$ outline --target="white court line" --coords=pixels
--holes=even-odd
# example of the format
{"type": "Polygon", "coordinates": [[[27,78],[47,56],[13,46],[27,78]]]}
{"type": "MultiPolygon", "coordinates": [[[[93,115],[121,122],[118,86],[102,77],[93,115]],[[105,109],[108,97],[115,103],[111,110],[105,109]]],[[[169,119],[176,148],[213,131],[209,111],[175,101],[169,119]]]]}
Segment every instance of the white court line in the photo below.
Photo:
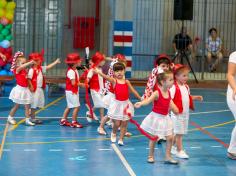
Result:
{"type": "Polygon", "coordinates": [[[222,146],[210,146],[213,148],[222,148],[222,146]]]}
{"type": "Polygon", "coordinates": [[[111,144],[112,147],[120,159],[127,170],[129,172],[130,176],[136,176],[136,175],[133,170],[124,157],[120,151],[115,144],[111,144]]]}
{"type": "Polygon", "coordinates": [[[50,152],[61,152],[63,150],[61,149],[49,149],[50,152]]]}
{"type": "Polygon", "coordinates": [[[38,150],[36,149],[24,149],[25,152],[36,152],[38,150]]]}
{"type": "Polygon", "coordinates": [[[199,146],[194,146],[189,148],[193,149],[201,149],[201,147],[199,146]]]}
{"type": "Polygon", "coordinates": [[[97,149],[100,151],[109,151],[113,149],[111,149],[97,149]]]}
{"type": "MultiPolygon", "coordinates": [[[[146,148],[148,150],[151,148],[146,148]]],[[[156,150],[159,148],[154,148],[156,150]]]]}
{"type": "Polygon", "coordinates": [[[4,152],[10,152],[12,150],[10,149],[3,149],[4,152]]]}
{"type": "Polygon", "coordinates": [[[135,150],[135,148],[125,148],[122,150],[135,150]]]}

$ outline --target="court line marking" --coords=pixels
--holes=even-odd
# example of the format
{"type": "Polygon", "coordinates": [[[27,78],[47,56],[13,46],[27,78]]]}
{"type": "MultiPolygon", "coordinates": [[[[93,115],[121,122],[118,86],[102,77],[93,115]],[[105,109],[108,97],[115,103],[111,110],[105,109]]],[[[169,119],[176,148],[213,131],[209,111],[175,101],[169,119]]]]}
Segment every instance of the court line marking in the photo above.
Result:
{"type": "Polygon", "coordinates": [[[125,167],[129,173],[130,175],[131,176],[136,176],[136,175],[131,167],[121,152],[115,144],[111,144],[111,145],[115,152],[118,156],[122,162],[122,163],[125,167]]]}
{"type": "Polygon", "coordinates": [[[190,124],[195,127],[197,128],[203,133],[207,135],[213,139],[218,142],[226,148],[228,148],[229,144],[227,144],[217,137],[212,134],[208,131],[204,129],[199,125],[196,123],[192,121],[191,120],[190,124]]]}
{"type": "Polygon", "coordinates": [[[1,161],[3,151],[6,138],[7,133],[9,126],[8,122],[6,122],[6,124],[3,135],[1,144],[0,153],[0,159],[1,161]]]}

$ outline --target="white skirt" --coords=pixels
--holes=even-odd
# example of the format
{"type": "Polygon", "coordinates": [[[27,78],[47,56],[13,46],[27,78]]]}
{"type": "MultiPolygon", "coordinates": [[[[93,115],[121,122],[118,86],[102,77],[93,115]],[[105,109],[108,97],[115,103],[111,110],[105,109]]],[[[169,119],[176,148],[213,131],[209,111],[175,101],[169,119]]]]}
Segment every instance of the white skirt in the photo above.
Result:
{"type": "Polygon", "coordinates": [[[16,85],[11,91],[9,96],[9,100],[10,98],[14,103],[19,104],[31,104],[32,100],[32,95],[29,89],[27,88],[29,87],[22,87],[18,85],[16,85]]]}
{"type": "Polygon", "coordinates": [[[96,91],[91,89],[90,92],[91,90],[91,96],[93,101],[94,107],[95,108],[104,108],[105,106],[103,102],[103,98],[104,96],[100,93],[96,91]]]}
{"type": "Polygon", "coordinates": [[[78,92],[77,94],[75,94],[70,91],[66,91],[66,95],[67,107],[70,108],[76,108],[80,106],[79,96],[78,92]]]}
{"type": "Polygon", "coordinates": [[[112,119],[117,120],[126,121],[130,119],[127,114],[127,113],[131,113],[132,118],[134,114],[134,109],[133,104],[129,101],[131,100],[121,101],[114,99],[114,100],[110,102],[110,105],[108,109],[108,116],[112,119]],[[124,112],[127,107],[128,105],[128,109],[124,112]]]}
{"type": "Polygon", "coordinates": [[[174,134],[187,134],[188,130],[189,118],[189,113],[182,114],[178,115],[175,115],[175,114],[171,112],[171,119],[173,120],[174,134]]]}
{"type": "Polygon", "coordinates": [[[111,103],[115,98],[115,97],[114,93],[108,92],[103,98],[104,107],[107,109],[109,109],[109,107],[111,103]]]}
{"type": "Polygon", "coordinates": [[[35,109],[37,108],[41,108],[45,106],[45,102],[44,91],[42,88],[37,88],[35,92],[33,93],[32,94],[32,101],[31,108],[35,109]]]}
{"type": "Polygon", "coordinates": [[[158,114],[152,111],[152,112],[147,115],[141,124],[141,126],[140,127],[147,132],[151,134],[156,136],[156,135],[160,137],[164,137],[169,136],[173,134],[173,123],[169,115],[164,115],[158,114]]]}

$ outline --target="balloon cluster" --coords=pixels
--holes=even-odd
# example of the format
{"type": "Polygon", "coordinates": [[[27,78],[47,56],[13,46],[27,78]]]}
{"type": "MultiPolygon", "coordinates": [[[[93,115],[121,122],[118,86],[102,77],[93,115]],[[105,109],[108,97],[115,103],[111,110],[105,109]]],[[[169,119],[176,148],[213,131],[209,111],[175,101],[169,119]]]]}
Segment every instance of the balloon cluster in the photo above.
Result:
{"type": "Polygon", "coordinates": [[[10,66],[8,66],[12,61],[12,53],[11,40],[13,39],[12,34],[12,25],[14,16],[14,12],[16,7],[16,3],[12,0],[0,0],[0,54],[0,67],[4,68],[1,70],[0,71],[0,75],[1,75],[6,72],[8,76],[10,74],[11,74],[8,67],[10,66]],[[2,55],[6,56],[3,59],[2,55]]]}

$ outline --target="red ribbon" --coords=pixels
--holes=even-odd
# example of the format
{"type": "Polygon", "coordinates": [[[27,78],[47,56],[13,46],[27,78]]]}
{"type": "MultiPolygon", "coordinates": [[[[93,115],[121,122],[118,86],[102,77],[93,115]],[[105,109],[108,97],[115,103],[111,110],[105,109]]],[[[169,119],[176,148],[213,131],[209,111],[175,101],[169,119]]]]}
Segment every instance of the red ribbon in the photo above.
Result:
{"type": "Polygon", "coordinates": [[[156,136],[153,136],[148,133],[140,127],[140,125],[137,121],[133,120],[132,115],[131,117],[131,113],[127,112],[127,111],[129,107],[129,105],[126,105],[128,106],[124,109],[124,113],[126,116],[127,114],[130,119],[129,121],[137,127],[137,128],[140,132],[142,134],[148,138],[153,141],[155,141],[160,137],[156,136]]]}

